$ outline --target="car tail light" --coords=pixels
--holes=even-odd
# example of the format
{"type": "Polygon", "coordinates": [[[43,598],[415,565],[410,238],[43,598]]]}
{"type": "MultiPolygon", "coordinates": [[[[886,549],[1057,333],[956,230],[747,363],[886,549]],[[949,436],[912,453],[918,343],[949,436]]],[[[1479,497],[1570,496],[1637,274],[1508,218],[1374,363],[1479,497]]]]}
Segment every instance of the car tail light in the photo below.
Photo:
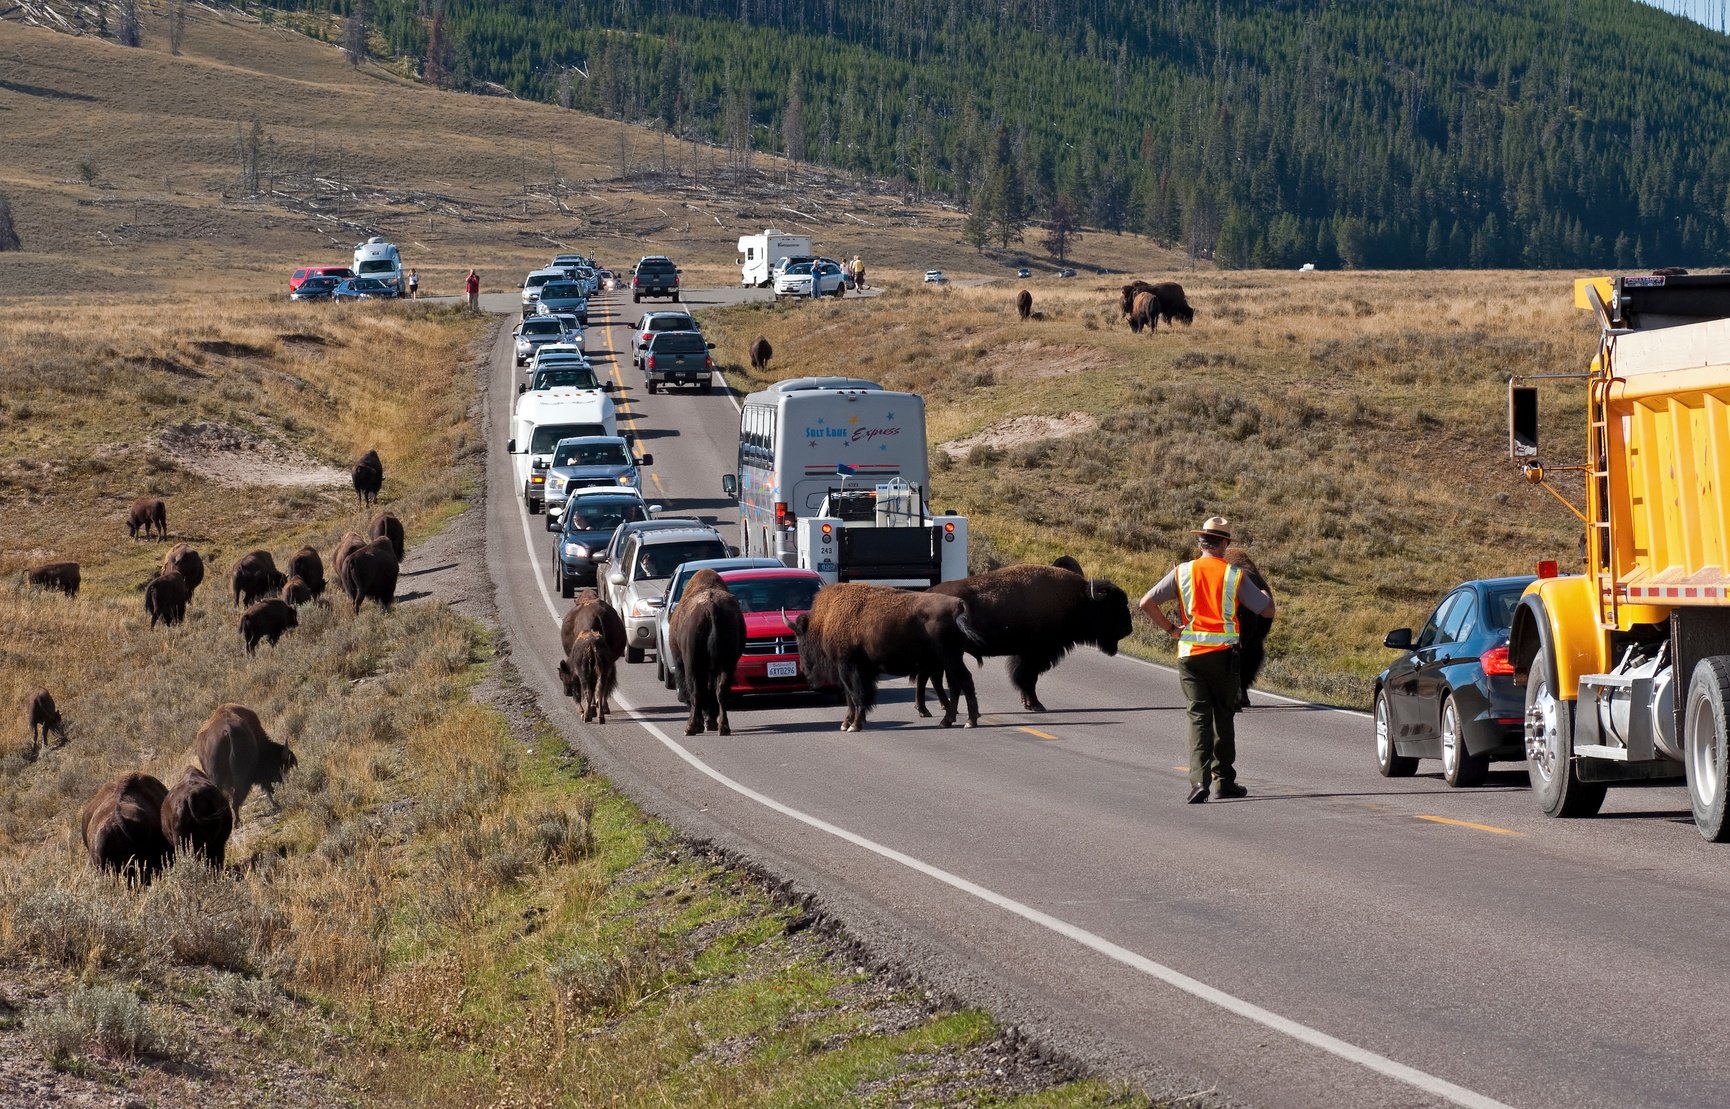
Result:
{"type": "Polygon", "coordinates": [[[655,356],[650,355],[645,364],[646,368],[652,370],[655,366],[655,356]]]}
{"type": "Polygon", "coordinates": [[[1510,659],[1508,646],[1504,644],[1493,648],[1481,655],[1479,660],[1486,676],[1512,676],[1516,671],[1510,659]]]}
{"type": "Polygon", "coordinates": [[[633,286],[637,286],[641,284],[640,278],[635,276],[634,276],[632,280],[633,286]]]}
{"type": "Polygon", "coordinates": [[[641,343],[646,344],[650,341],[653,333],[646,333],[641,334],[641,343]]]}
{"type": "Polygon", "coordinates": [[[1553,578],[1558,576],[1559,570],[1557,560],[1551,559],[1538,561],[1536,568],[1536,576],[1540,578],[1553,578]]]}
{"type": "Polygon", "coordinates": [[[774,507],[776,522],[778,526],[786,526],[790,518],[789,506],[787,502],[775,502],[774,507]]]}
{"type": "Polygon", "coordinates": [[[705,362],[705,368],[712,370],[714,367],[714,361],[712,357],[706,355],[705,362]]]}
{"type": "Polygon", "coordinates": [[[952,521],[944,524],[945,533],[944,538],[946,542],[953,542],[955,537],[956,526],[952,521]]]}

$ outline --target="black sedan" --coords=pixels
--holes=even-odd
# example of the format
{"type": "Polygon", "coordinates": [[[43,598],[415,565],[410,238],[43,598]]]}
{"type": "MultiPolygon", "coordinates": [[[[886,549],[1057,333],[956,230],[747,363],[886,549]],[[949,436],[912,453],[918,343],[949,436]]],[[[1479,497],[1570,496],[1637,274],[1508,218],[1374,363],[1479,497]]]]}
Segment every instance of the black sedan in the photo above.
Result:
{"type": "Polygon", "coordinates": [[[308,301],[331,300],[334,292],[343,280],[333,276],[315,276],[306,278],[290,293],[290,300],[295,301],[308,301]]]}
{"type": "Polygon", "coordinates": [[[336,301],[354,301],[374,299],[394,299],[399,295],[396,287],[379,278],[353,277],[342,281],[332,292],[332,299],[336,301]]]}
{"type": "Polygon", "coordinates": [[[1401,652],[1400,657],[1376,678],[1374,717],[1377,765],[1383,777],[1412,776],[1420,758],[1440,758],[1444,778],[1451,787],[1481,783],[1490,761],[1523,759],[1524,691],[1515,686],[1507,647],[1513,612],[1526,586],[1535,579],[1527,576],[1468,581],[1449,591],[1414,638],[1409,627],[1389,632],[1383,645],[1401,652]]]}

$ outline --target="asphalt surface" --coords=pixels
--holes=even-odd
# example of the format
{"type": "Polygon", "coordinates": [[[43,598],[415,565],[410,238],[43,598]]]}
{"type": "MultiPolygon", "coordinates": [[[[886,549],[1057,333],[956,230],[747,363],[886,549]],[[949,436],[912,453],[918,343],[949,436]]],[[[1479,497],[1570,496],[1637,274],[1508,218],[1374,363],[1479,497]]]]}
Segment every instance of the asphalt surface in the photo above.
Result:
{"type": "MultiPolygon", "coordinates": [[[[841,708],[797,698],[736,706],[733,736],[683,736],[684,712],[647,665],[621,665],[619,712],[606,727],[582,726],[556,683],[558,600],[549,587],[553,537],[523,511],[502,446],[516,378],[504,335],[489,396],[488,559],[518,666],[566,735],[644,806],[690,833],[731,847],[815,894],[864,941],[966,1001],[983,1004],[1045,1042],[1161,1094],[1256,1106],[1723,1106],[1730,1088],[1730,963],[1721,925],[1730,901],[1730,849],[1705,844],[1693,829],[1684,792],[1676,787],[1613,790],[1601,818],[1564,823],[1543,817],[1517,768],[1496,772],[1484,788],[1449,790],[1431,761],[1414,780],[1378,777],[1368,717],[1260,696],[1239,721],[1239,774],[1249,798],[1188,807],[1183,703],[1170,670],[1084,647],[1040,683],[1048,713],[1024,714],[996,659],[979,674],[982,727],[942,729],[914,715],[908,684],[889,680],[863,734],[840,733],[841,708]]],[[[587,342],[598,369],[623,383],[621,418],[656,456],[645,493],[672,512],[713,516],[731,540],[736,516],[719,483],[735,452],[737,409],[724,391],[647,395],[630,363],[627,323],[660,304],[615,296],[595,303],[587,342]]],[[[684,303],[693,310],[764,294],[690,290],[684,303]]],[[[484,306],[515,313],[515,295],[500,294],[484,306]]],[[[1133,597],[1152,583],[1120,581],[1133,597]]]]}

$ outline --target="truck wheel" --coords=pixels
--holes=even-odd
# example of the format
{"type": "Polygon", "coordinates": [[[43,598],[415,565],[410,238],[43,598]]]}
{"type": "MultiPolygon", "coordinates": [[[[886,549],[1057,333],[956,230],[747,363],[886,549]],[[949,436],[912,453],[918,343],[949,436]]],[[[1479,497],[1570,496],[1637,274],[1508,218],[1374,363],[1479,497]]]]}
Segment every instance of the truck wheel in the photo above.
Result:
{"type": "Polygon", "coordinates": [[[640,664],[644,662],[646,654],[645,650],[641,648],[627,647],[625,655],[626,662],[630,664],[640,664]]]}
{"type": "Polygon", "coordinates": [[[657,392],[657,383],[652,379],[648,379],[645,383],[647,392],[652,395],[657,392]]]}
{"type": "Polygon", "coordinates": [[[677,292],[673,292],[671,295],[671,300],[674,302],[679,302],[681,298],[681,294],[677,292]]]}
{"type": "Polygon", "coordinates": [[[1529,774],[1534,793],[1546,814],[1563,819],[1596,815],[1605,797],[1606,784],[1581,782],[1575,769],[1572,747],[1573,718],[1576,703],[1561,699],[1557,694],[1548,647],[1543,647],[1533,660],[1528,674],[1525,725],[1525,744],[1529,774]]]}
{"type": "Polygon", "coordinates": [[[1383,777],[1408,777],[1416,773],[1418,758],[1398,755],[1395,751],[1385,696],[1382,692],[1378,691],[1375,698],[1374,711],[1376,751],[1378,770],[1383,777]]]}
{"type": "Polygon", "coordinates": [[[670,669],[668,669],[663,682],[665,688],[669,690],[676,690],[678,687],[677,675],[670,669]]]}
{"type": "Polygon", "coordinates": [[[1730,842],[1730,815],[1727,811],[1727,784],[1730,780],[1730,680],[1730,656],[1713,656],[1701,660],[1695,667],[1689,687],[1685,721],[1684,757],[1687,784],[1695,822],[1700,834],[1710,842],[1730,842]]]}
{"type": "Polygon", "coordinates": [[[633,292],[633,303],[640,303],[641,299],[641,295],[633,292]]]}
{"type": "Polygon", "coordinates": [[[1481,785],[1487,768],[1487,760],[1470,755],[1467,751],[1456,704],[1452,696],[1446,696],[1443,703],[1440,718],[1440,735],[1443,775],[1448,785],[1456,788],[1481,785]]]}
{"type": "Polygon", "coordinates": [[[657,649],[656,680],[664,684],[666,682],[668,675],[664,660],[661,656],[661,652],[657,649]]]}

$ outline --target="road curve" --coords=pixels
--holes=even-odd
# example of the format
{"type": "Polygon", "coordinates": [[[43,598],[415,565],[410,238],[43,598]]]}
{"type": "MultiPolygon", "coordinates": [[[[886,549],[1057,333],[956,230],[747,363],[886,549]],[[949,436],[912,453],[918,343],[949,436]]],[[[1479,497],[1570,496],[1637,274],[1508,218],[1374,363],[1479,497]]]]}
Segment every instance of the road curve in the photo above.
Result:
{"type": "MultiPolygon", "coordinates": [[[[1716,925],[1730,891],[1730,855],[1699,840],[1679,788],[1612,791],[1602,818],[1568,823],[1542,818],[1517,771],[1493,774],[1485,788],[1451,791],[1434,776],[1390,781],[1375,775],[1367,718],[1264,696],[1239,720],[1239,770],[1249,798],[1187,807],[1183,705],[1170,670],[1084,648],[1040,684],[1049,713],[1022,714],[998,663],[979,673],[983,727],[943,730],[914,716],[906,683],[889,682],[865,733],[842,735],[838,708],[790,699],[738,708],[732,737],[683,737],[683,711],[646,666],[621,666],[620,700],[632,711],[603,728],[581,725],[556,682],[558,601],[550,588],[551,536],[521,509],[502,447],[515,384],[507,334],[496,347],[487,411],[488,459],[487,557],[517,666],[561,730],[642,805],[688,832],[728,846],[814,892],[864,940],[936,984],[1153,1093],[1262,1106],[1720,1106],[1730,1069],[1713,1030],[1730,1024],[1730,972],[1716,925]]],[[[737,521],[718,485],[736,446],[736,409],[725,393],[646,395],[629,363],[627,323],[642,309],[617,296],[596,300],[588,342],[599,372],[617,375],[623,416],[656,457],[647,492],[670,511],[737,521]]],[[[689,290],[691,309],[754,294],[689,290]]]]}

